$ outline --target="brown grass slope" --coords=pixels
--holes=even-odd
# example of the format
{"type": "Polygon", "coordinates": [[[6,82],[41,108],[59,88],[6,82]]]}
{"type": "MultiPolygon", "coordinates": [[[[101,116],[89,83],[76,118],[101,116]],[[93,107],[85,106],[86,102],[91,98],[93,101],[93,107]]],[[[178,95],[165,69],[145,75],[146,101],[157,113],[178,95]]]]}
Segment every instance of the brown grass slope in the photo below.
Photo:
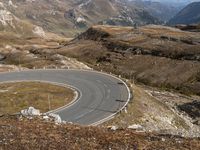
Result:
{"type": "Polygon", "coordinates": [[[200,44],[200,35],[197,33],[185,32],[177,29],[161,26],[150,25],[135,29],[128,27],[98,26],[94,26],[66,45],[58,50],[58,53],[72,57],[78,58],[79,60],[84,62],[99,70],[103,69],[103,70],[124,76],[124,77],[134,79],[141,83],[166,89],[175,89],[186,94],[196,94],[200,95],[200,44]]]}
{"type": "Polygon", "coordinates": [[[110,130],[105,128],[91,127],[84,127],[72,125],[68,125],[64,124],[63,125],[59,125],[39,119],[29,119],[13,117],[12,118],[4,116],[0,118],[0,149],[28,149],[32,150],[39,149],[73,149],[77,150],[79,149],[83,150],[94,149],[146,149],[150,150],[161,149],[175,149],[179,149],[184,150],[189,149],[198,150],[200,147],[198,138],[194,139],[183,138],[175,136],[160,135],[153,133],[137,133],[132,130],[123,129],[115,131],[110,130]]]}
{"type": "Polygon", "coordinates": [[[18,112],[31,106],[38,109],[42,112],[48,112],[48,111],[56,109],[66,105],[72,101],[74,97],[74,91],[69,88],[63,87],[56,85],[46,83],[36,82],[18,82],[14,83],[1,83],[0,86],[0,115],[5,114],[13,114],[18,112]]]}

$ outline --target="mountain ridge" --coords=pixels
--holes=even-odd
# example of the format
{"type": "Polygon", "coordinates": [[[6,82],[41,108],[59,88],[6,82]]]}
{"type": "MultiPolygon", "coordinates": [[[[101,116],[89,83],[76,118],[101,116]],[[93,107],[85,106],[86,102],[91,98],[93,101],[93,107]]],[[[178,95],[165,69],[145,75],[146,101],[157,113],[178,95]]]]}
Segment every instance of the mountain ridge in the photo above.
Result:
{"type": "Polygon", "coordinates": [[[174,17],[168,22],[169,25],[184,24],[196,24],[200,23],[200,2],[194,2],[188,5],[184,8],[174,17]]]}
{"type": "Polygon", "coordinates": [[[155,24],[159,23],[158,19],[149,14],[147,11],[139,9],[136,7],[130,6],[125,2],[121,0],[78,0],[74,1],[70,0],[57,1],[49,0],[43,0],[39,1],[33,0],[1,0],[0,5],[3,5],[5,9],[16,16],[19,20],[23,20],[28,22],[31,24],[38,26],[42,28],[47,32],[51,32],[65,36],[71,36],[83,31],[93,25],[98,24],[111,24],[127,26],[127,25],[132,26],[136,23],[139,25],[151,24],[155,24]]]}

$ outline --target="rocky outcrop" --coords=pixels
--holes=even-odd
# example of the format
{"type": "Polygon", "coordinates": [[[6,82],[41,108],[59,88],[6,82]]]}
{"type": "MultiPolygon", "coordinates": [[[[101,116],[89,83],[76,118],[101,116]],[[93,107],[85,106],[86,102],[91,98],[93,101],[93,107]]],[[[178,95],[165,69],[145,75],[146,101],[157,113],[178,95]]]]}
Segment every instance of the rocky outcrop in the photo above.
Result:
{"type": "Polygon", "coordinates": [[[99,30],[95,28],[92,27],[90,28],[85,32],[77,37],[77,40],[83,39],[88,40],[100,41],[104,39],[104,38],[108,38],[110,36],[108,32],[104,32],[103,30],[99,30]]]}
{"type": "Polygon", "coordinates": [[[185,113],[190,117],[193,119],[194,124],[200,125],[200,101],[195,100],[195,101],[189,103],[181,104],[183,105],[178,105],[177,108],[181,111],[185,113]]]}

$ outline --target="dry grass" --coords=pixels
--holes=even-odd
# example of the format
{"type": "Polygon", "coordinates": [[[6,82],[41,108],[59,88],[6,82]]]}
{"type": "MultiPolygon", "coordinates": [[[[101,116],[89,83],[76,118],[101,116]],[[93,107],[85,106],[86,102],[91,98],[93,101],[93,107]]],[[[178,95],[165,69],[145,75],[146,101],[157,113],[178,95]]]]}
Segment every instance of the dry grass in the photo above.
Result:
{"type": "Polygon", "coordinates": [[[104,128],[92,127],[83,127],[74,125],[70,125],[62,124],[64,125],[59,125],[39,119],[35,118],[30,120],[25,118],[20,119],[16,117],[11,118],[7,117],[2,117],[0,120],[0,149],[27,149],[31,150],[40,149],[60,149],[65,150],[69,149],[74,150],[90,150],[99,149],[104,150],[111,149],[128,149],[139,150],[137,149],[154,150],[158,149],[167,150],[171,149],[174,150],[186,150],[190,149],[195,150],[199,150],[200,146],[200,143],[198,138],[189,139],[176,136],[165,135],[161,135],[154,133],[138,133],[133,130],[129,130],[125,129],[113,131],[109,129],[104,128]]]}
{"type": "Polygon", "coordinates": [[[120,28],[116,26],[104,25],[98,25],[94,26],[94,29],[99,29],[110,34],[120,34],[124,33],[131,32],[133,28],[131,27],[126,27],[120,28]]]}
{"type": "MultiPolygon", "coordinates": [[[[200,64],[198,59],[196,59],[200,52],[199,50],[200,46],[200,37],[197,33],[184,32],[177,29],[159,26],[148,26],[137,29],[129,29],[121,27],[99,26],[95,26],[95,27],[88,30],[88,31],[72,42],[59,49],[58,52],[64,55],[76,58],[83,62],[87,63],[95,69],[113,73],[121,76],[127,79],[134,79],[136,83],[142,83],[146,85],[158,87],[161,90],[167,90],[169,91],[176,90],[185,94],[191,95],[200,93],[199,87],[198,72],[200,72],[200,64]]],[[[133,86],[134,99],[128,108],[128,113],[122,113],[106,125],[115,125],[125,127],[134,124],[140,124],[148,131],[157,130],[164,133],[177,134],[181,133],[184,136],[199,136],[198,131],[200,129],[193,126],[192,122],[179,115],[180,112],[176,112],[171,106],[165,104],[165,102],[156,97],[150,96],[144,89],[137,86],[133,86]]]]}
{"type": "Polygon", "coordinates": [[[50,101],[50,109],[52,110],[58,108],[67,104],[72,100],[74,96],[74,92],[71,89],[59,86],[46,83],[34,82],[19,82],[17,83],[6,83],[0,84],[0,114],[10,114],[15,113],[30,106],[32,106],[40,110],[42,111],[40,112],[45,112],[49,111],[49,103],[48,98],[50,101]]]}
{"type": "Polygon", "coordinates": [[[132,84],[132,89],[131,87],[134,97],[134,99],[129,103],[128,108],[128,113],[125,113],[124,111],[112,120],[104,124],[107,125],[116,125],[122,127],[128,127],[129,125],[136,124],[140,124],[145,127],[145,128],[150,130],[151,123],[155,124],[156,125],[151,129],[157,130],[164,130],[167,128],[172,130],[177,129],[173,127],[188,129],[189,127],[182,118],[181,118],[176,114],[162,101],[157,100],[155,97],[151,96],[141,87],[137,85],[132,84]],[[172,118],[172,122],[168,122],[167,118],[172,118]],[[164,117],[165,118],[167,119],[165,121],[164,117]]]}
{"type": "Polygon", "coordinates": [[[57,50],[58,53],[71,57],[74,57],[98,70],[102,70],[116,74],[120,74],[127,79],[131,76],[138,82],[168,90],[174,89],[185,94],[200,94],[200,84],[197,78],[197,75],[200,70],[199,56],[200,52],[200,37],[198,33],[185,32],[178,29],[160,26],[145,26],[137,29],[120,27],[106,26],[94,26],[85,33],[79,36],[79,38],[67,44],[63,47],[57,50]]]}

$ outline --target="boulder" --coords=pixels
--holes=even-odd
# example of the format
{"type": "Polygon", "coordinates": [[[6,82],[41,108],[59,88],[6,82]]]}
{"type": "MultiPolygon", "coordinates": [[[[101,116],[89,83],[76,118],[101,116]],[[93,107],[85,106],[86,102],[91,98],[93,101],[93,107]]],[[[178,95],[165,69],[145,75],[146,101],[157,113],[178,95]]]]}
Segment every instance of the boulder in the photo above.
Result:
{"type": "Polygon", "coordinates": [[[56,114],[50,113],[48,116],[53,118],[55,122],[56,123],[60,123],[58,124],[62,123],[62,120],[60,116],[56,114]]]}
{"type": "Polygon", "coordinates": [[[130,126],[129,125],[128,129],[139,130],[143,130],[143,127],[142,126],[137,124],[134,124],[130,126]]]}
{"type": "Polygon", "coordinates": [[[29,107],[28,109],[22,110],[21,109],[21,114],[24,116],[39,116],[40,115],[40,111],[39,110],[34,108],[35,107],[29,107]]]}

